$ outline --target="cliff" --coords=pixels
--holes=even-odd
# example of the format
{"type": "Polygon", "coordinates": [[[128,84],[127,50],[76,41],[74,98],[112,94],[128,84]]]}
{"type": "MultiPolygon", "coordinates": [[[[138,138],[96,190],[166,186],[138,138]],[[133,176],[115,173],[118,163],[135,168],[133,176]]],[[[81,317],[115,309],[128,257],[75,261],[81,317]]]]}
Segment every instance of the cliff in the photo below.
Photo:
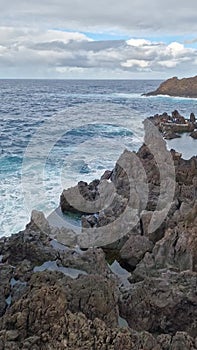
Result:
{"type": "Polygon", "coordinates": [[[155,91],[149,92],[144,95],[148,96],[163,95],[176,96],[193,98],[197,98],[197,76],[194,77],[179,79],[176,77],[171,78],[167,80],[160,84],[160,85],[155,91]]]}

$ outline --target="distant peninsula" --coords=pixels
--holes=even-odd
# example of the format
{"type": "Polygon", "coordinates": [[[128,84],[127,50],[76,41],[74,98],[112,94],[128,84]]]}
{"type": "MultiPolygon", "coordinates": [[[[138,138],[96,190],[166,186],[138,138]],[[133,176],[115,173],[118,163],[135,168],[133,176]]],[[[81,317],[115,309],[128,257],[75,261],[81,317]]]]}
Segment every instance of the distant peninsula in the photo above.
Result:
{"type": "Polygon", "coordinates": [[[197,76],[194,77],[179,79],[177,77],[173,77],[161,83],[159,87],[154,91],[144,94],[145,96],[166,95],[177,97],[197,98],[197,76]]]}

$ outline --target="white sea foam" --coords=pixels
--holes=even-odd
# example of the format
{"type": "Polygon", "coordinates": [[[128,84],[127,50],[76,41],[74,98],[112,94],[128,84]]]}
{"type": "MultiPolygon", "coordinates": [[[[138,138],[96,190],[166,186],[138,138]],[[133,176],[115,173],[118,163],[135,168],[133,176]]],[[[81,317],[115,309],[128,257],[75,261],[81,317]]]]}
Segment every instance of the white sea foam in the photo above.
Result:
{"type": "Polygon", "coordinates": [[[182,101],[189,102],[190,100],[195,102],[196,100],[197,102],[197,98],[187,97],[176,96],[172,96],[165,94],[166,95],[162,94],[157,94],[159,95],[149,96],[145,96],[148,98],[152,98],[150,99],[154,98],[167,99],[178,101],[182,101]]]}
{"type": "MultiPolygon", "coordinates": [[[[5,82],[5,99],[1,99],[0,125],[1,129],[0,148],[0,193],[1,197],[0,206],[0,236],[8,236],[23,229],[29,220],[32,209],[42,210],[48,217],[59,205],[59,199],[62,189],[75,185],[77,181],[83,180],[88,182],[101,176],[106,169],[112,169],[117,159],[125,148],[137,150],[143,141],[143,127],[142,122],[145,117],[156,113],[167,112],[177,109],[184,115],[192,112],[197,113],[196,100],[183,98],[159,97],[142,97],[141,92],[154,90],[159,82],[126,81],[110,82],[81,82],[19,81],[14,83],[5,82]],[[71,134],[65,135],[64,131],[69,129],[71,134]],[[24,156],[24,152],[28,148],[28,154],[24,156]],[[88,125],[95,125],[89,129],[88,125]],[[8,97],[11,91],[12,98],[8,97]],[[54,118],[54,110],[57,118],[54,118]],[[31,143],[32,139],[36,142],[31,143]]],[[[183,147],[188,148],[189,138],[183,147]]],[[[172,140],[170,146],[174,142],[178,144],[179,140],[172,140]]]]}

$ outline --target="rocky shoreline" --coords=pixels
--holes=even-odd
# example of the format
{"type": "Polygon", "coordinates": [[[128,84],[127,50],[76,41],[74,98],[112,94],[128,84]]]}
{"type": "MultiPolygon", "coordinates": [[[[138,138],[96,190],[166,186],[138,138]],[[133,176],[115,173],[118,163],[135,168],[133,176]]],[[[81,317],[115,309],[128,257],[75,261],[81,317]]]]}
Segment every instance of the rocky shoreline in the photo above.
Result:
{"type": "Polygon", "coordinates": [[[165,95],[176,97],[197,98],[197,76],[194,77],[179,79],[177,77],[173,77],[169,79],[168,79],[162,83],[160,85],[155,91],[149,92],[144,95],[148,96],[165,95]]]}
{"type": "Polygon", "coordinates": [[[158,129],[161,133],[164,138],[168,140],[175,138],[181,137],[181,134],[185,133],[189,133],[189,134],[193,139],[197,139],[197,125],[196,118],[194,114],[195,113],[191,113],[189,118],[186,118],[180,114],[177,110],[174,110],[170,116],[166,113],[160,114],[162,115],[157,114],[153,116],[148,118],[158,129]]]}
{"type": "Polygon", "coordinates": [[[197,164],[197,155],[186,161],[174,150],[168,151],[164,139],[153,133],[155,122],[152,127],[148,124],[144,143],[137,153],[125,150],[112,171],[106,171],[101,178],[90,183],[80,182],[74,187],[63,191],[60,201],[61,211],[78,213],[82,219],[82,232],[76,232],[70,228],[53,227],[41,212],[33,211],[31,219],[25,230],[9,237],[0,239],[0,273],[1,277],[0,296],[0,349],[28,350],[51,349],[66,349],[77,350],[81,349],[156,350],[197,350],[197,164]]]}

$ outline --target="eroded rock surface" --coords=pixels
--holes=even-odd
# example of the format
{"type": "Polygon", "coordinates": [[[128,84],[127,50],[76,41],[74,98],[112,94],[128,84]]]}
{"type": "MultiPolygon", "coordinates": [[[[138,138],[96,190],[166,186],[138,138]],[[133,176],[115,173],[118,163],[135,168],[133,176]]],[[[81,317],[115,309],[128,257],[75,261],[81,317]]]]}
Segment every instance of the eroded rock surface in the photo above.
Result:
{"type": "MultiPolygon", "coordinates": [[[[51,226],[41,212],[33,211],[31,219],[25,230],[9,237],[0,239],[0,350],[19,349],[27,350],[52,349],[141,350],[197,350],[197,155],[188,160],[182,159],[180,154],[173,150],[167,151],[163,139],[159,142],[150,136],[149,143],[142,145],[138,152],[125,151],[120,157],[113,171],[108,171],[101,180],[94,181],[90,184],[82,183],[74,189],[68,190],[70,196],[76,194],[74,206],[68,207],[66,194],[65,211],[72,211],[77,203],[82,205],[81,213],[90,213],[82,218],[82,233],[77,233],[69,229],[51,226]],[[84,199],[94,210],[87,211],[87,206],[83,207],[84,199]],[[101,238],[97,230],[101,228],[101,238]],[[119,327],[124,323],[124,328],[119,327]]],[[[175,112],[173,117],[180,118],[175,112]]]]}
{"type": "Polygon", "coordinates": [[[174,110],[171,115],[170,115],[166,113],[161,114],[157,114],[153,116],[148,118],[158,129],[160,131],[164,138],[169,140],[175,138],[181,137],[182,132],[183,133],[190,133],[190,136],[194,136],[195,139],[195,131],[194,131],[197,127],[196,123],[196,119],[194,113],[191,113],[190,118],[186,118],[180,114],[177,110],[174,110]]]}
{"type": "Polygon", "coordinates": [[[163,95],[175,96],[184,97],[197,98],[197,76],[194,77],[179,79],[176,77],[171,78],[163,82],[155,91],[147,93],[146,96],[163,95]]]}

